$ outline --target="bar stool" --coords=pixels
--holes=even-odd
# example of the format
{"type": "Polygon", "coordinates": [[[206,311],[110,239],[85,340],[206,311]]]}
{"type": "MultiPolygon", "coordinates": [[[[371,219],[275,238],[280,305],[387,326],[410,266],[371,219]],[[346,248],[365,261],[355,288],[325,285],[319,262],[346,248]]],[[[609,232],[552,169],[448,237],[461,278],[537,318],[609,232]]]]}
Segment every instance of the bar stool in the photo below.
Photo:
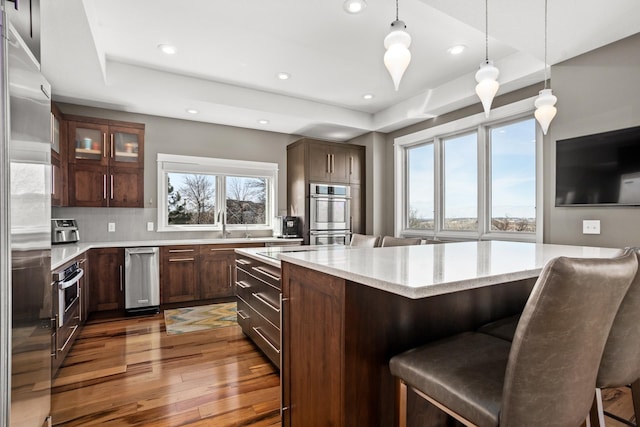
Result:
{"type": "Polygon", "coordinates": [[[419,245],[423,242],[421,238],[400,238],[389,236],[384,236],[382,239],[381,247],[404,246],[415,245],[419,245]]]}
{"type": "MultiPolygon", "coordinates": [[[[640,411],[640,308],[640,271],[630,286],[619,308],[605,346],[597,377],[595,395],[591,410],[590,417],[592,427],[601,427],[605,425],[604,416],[605,414],[621,422],[628,423],[613,414],[607,413],[603,410],[602,396],[601,389],[631,386],[631,393],[636,420],[640,411]]],[[[478,332],[488,334],[512,342],[520,315],[517,315],[492,322],[479,328],[478,332]]],[[[640,262],[640,252],[637,248],[628,250],[628,252],[635,253],[640,262]]]]}
{"type": "Polygon", "coordinates": [[[406,394],[408,385],[419,395],[467,425],[490,426],[578,426],[585,420],[590,408],[601,356],[615,316],[622,300],[638,269],[638,258],[633,254],[628,253],[611,259],[578,259],[562,257],[552,260],[545,266],[532,291],[517,327],[513,342],[477,332],[468,332],[434,342],[393,357],[390,361],[391,372],[396,378],[397,425],[406,425],[406,394]]]}
{"type": "Polygon", "coordinates": [[[353,233],[351,237],[350,246],[359,247],[377,247],[380,240],[380,236],[368,235],[353,233]]]}

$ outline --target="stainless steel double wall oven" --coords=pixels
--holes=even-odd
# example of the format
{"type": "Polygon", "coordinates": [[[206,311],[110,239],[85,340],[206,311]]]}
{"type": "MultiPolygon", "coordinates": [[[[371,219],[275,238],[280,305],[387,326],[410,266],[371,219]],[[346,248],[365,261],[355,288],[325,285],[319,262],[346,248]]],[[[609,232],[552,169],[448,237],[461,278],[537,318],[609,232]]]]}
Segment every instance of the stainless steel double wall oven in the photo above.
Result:
{"type": "Polygon", "coordinates": [[[334,244],[347,244],[350,242],[351,230],[351,198],[350,187],[347,185],[339,185],[310,183],[310,216],[309,229],[310,237],[309,241],[311,245],[334,244]]]}

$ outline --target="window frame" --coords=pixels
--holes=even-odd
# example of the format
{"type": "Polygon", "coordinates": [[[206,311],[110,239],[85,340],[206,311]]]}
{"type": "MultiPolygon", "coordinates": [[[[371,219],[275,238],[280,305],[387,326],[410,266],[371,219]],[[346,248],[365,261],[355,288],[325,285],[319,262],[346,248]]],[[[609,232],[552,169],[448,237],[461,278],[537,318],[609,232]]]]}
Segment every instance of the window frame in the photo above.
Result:
{"type": "Polygon", "coordinates": [[[490,129],[533,117],[535,96],[492,110],[489,120],[481,113],[399,137],[394,139],[394,164],[395,168],[394,185],[394,231],[396,235],[407,236],[419,236],[424,238],[448,240],[502,240],[543,242],[543,145],[544,137],[538,125],[535,126],[536,145],[535,150],[535,178],[536,186],[535,195],[536,233],[524,232],[492,231],[490,227],[491,215],[491,168],[490,129]],[[443,179],[444,158],[442,140],[475,131],[477,132],[478,192],[478,230],[470,231],[452,231],[444,229],[444,194],[443,179]],[[408,148],[419,146],[429,143],[434,143],[434,209],[434,230],[408,229],[409,194],[408,189],[408,148]]]}
{"type": "Polygon", "coordinates": [[[162,232],[207,231],[222,231],[223,227],[217,216],[217,214],[213,224],[168,224],[168,213],[167,206],[168,202],[167,173],[204,174],[215,176],[216,186],[215,205],[221,208],[226,219],[226,201],[227,197],[226,178],[231,177],[265,178],[267,181],[265,203],[265,224],[225,224],[226,230],[267,231],[273,229],[273,219],[277,211],[278,164],[263,162],[178,155],[158,153],[157,158],[157,231],[162,232]]]}

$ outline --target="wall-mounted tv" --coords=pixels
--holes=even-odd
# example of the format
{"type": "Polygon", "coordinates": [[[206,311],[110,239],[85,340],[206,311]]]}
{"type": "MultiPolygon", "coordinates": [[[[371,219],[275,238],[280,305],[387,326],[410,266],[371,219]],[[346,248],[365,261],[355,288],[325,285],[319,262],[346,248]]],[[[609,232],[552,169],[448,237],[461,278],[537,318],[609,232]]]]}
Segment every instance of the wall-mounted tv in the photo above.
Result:
{"type": "Polygon", "coordinates": [[[555,206],[592,206],[596,205],[617,206],[623,205],[640,206],[640,127],[629,128],[556,141],[556,189],[555,206]]]}

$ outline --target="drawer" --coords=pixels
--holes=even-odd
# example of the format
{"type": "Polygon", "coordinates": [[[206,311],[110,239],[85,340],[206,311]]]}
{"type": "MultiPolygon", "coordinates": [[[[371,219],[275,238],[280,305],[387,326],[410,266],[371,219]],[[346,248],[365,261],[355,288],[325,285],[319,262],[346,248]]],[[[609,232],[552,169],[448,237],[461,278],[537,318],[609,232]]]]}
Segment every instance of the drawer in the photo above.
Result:
{"type": "Polygon", "coordinates": [[[251,320],[251,315],[250,308],[246,302],[241,298],[237,298],[237,322],[241,327],[244,333],[248,335],[252,325],[251,320]]]}
{"type": "Polygon", "coordinates": [[[242,256],[236,254],[236,267],[245,271],[279,289],[280,289],[280,280],[281,272],[280,268],[263,263],[249,257],[242,256]]]}
{"type": "Polygon", "coordinates": [[[239,310],[247,310],[249,318],[246,323],[248,323],[247,329],[243,328],[243,332],[250,337],[253,341],[271,361],[275,365],[280,368],[280,331],[276,328],[248,305],[244,303],[241,298],[238,298],[238,304],[239,310]]]}
{"type": "Polygon", "coordinates": [[[161,247],[161,256],[164,258],[194,258],[198,254],[198,250],[197,246],[187,246],[182,245],[178,246],[169,246],[161,247]]]}
{"type": "Polygon", "coordinates": [[[280,320],[280,291],[240,269],[237,270],[236,294],[249,304],[255,310],[261,314],[275,326],[279,328],[280,320]]]}

